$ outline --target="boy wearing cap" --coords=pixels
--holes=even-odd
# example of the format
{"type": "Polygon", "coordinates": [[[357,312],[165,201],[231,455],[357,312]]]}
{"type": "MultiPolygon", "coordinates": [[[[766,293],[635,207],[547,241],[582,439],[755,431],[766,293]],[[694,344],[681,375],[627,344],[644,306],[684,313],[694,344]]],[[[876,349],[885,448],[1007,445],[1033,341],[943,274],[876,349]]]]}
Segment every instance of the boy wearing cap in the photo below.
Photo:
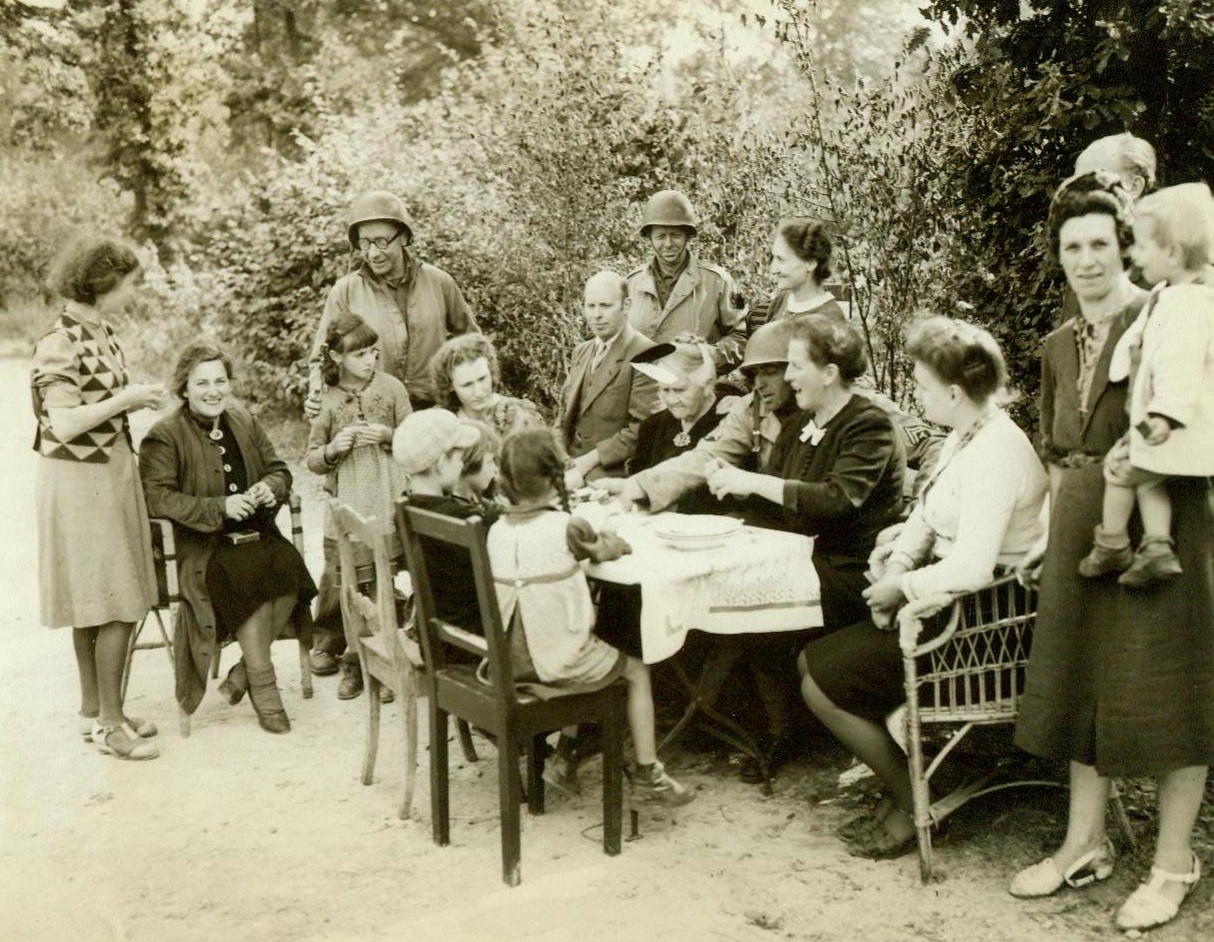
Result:
{"type": "MultiPolygon", "coordinates": [[[[459,419],[450,411],[438,407],[410,413],[395,430],[392,443],[393,457],[408,476],[407,492],[411,506],[462,519],[480,515],[490,525],[497,516],[490,505],[483,507],[453,496],[463,472],[464,453],[480,441],[481,433],[476,427],[459,419]]],[[[437,616],[472,631],[479,630],[480,616],[470,558],[458,548],[435,543],[426,547],[437,616]],[[433,578],[441,572],[443,578],[433,578]]]]}

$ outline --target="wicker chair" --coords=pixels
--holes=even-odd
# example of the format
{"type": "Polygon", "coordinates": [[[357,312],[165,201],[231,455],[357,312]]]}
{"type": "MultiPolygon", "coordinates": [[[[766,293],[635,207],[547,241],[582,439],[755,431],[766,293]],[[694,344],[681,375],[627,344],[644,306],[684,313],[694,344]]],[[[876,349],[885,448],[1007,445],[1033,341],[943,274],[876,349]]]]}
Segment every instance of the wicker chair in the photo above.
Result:
{"type": "MultiPolygon", "coordinates": [[[[907,699],[906,736],[922,881],[930,881],[933,869],[931,829],[971,799],[1004,789],[1032,785],[1061,786],[1059,780],[1009,776],[1009,765],[1004,761],[933,802],[929,783],[943,762],[976,726],[1014,723],[1018,715],[1036,616],[1036,593],[1020,585],[1013,576],[1005,576],[976,591],[960,595],[937,595],[906,604],[898,615],[907,699]],[[952,724],[957,727],[939,753],[925,766],[922,736],[925,724],[952,724]]],[[[1110,799],[1116,822],[1130,847],[1135,840],[1115,786],[1110,799]]]]}

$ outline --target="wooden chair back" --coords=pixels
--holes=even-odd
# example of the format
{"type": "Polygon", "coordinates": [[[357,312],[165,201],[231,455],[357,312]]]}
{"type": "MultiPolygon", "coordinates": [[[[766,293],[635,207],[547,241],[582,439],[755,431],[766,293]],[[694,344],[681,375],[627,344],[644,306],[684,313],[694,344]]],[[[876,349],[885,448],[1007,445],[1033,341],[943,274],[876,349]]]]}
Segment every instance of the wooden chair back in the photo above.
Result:
{"type": "Polygon", "coordinates": [[[486,528],[481,518],[459,519],[413,507],[404,498],[398,505],[398,525],[414,587],[419,628],[428,669],[426,673],[430,698],[431,790],[433,837],[440,846],[449,843],[449,786],[447,762],[447,715],[452,714],[487,732],[497,742],[503,879],[511,887],[521,882],[520,804],[522,791],[517,762],[521,749],[527,753],[527,798],[530,811],[539,814],[544,810],[542,773],[546,733],[592,720],[603,726],[603,851],[612,855],[620,853],[622,818],[622,752],[626,691],[621,679],[595,691],[573,691],[551,697],[522,694],[516,689],[509,634],[503,625],[486,544],[486,528]],[[459,574],[437,571],[431,565],[435,548],[442,543],[468,554],[479,611],[479,626],[456,625],[438,615],[434,590],[438,580],[456,578],[459,574]],[[487,664],[487,676],[482,680],[475,665],[447,656],[451,648],[473,655],[487,664]]]}
{"type": "Polygon", "coordinates": [[[365,682],[364,698],[368,711],[367,737],[361,781],[366,785],[371,784],[377,755],[380,719],[380,687],[385,684],[394,692],[401,712],[405,747],[405,783],[398,814],[404,820],[410,816],[416,777],[417,757],[417,667],[411,657],[405,633],[397,618],[392,566],[385,537],[375,517],[364,518],[351,508],[334,500],[329,505],[338,544],[341,608],[348,646],[358,654],[365,682]],[[356,552],[358,545],[371,551],[375,580],[365,591],[358,578],[356,552]]]}

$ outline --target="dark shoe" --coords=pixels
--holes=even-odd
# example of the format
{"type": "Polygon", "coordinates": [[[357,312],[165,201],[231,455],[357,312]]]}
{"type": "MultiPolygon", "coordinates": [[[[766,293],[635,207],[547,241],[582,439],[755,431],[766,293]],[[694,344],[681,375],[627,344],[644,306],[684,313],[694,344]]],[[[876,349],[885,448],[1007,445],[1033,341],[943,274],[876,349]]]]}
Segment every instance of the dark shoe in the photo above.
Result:
{"type": "MultiPolygon", "coordinates": [[[[793,744],[786,736],[765,734],[756,737],[756,744],[766,764],[769,778],[774,779],[778,771],[782,767],[793,757],[794,751],[793,744]]],[[[746,754],[739,765],[739,776],[742,781],[751,784],[762,784],[764,780],[762,766],[757,758],[746,754]]]]}
{"type": "Polygon", "coordinates": [[[244,696],[248,688],[248,680],[244,661],[241,659],[232,667],[218,688],[220,695],[231,705],[237,705],[244,696]]]}
{"type": "Polygon", "coordinates": [[[363,693],[364,683],[361,666],[358,662],[350,663],[342,662],[342,677],[337,690],[337,697],[341,700],[349,700],[357,698],[363,693]]]}
{"type": "Polygon", "coordinates": [[[555,753],[548,758],[543,774],[544,780],[565,794],[576,796],[582,794],[578,777],[580,737],[571,739],[560,735],[555,753]]]}
{"type": "Polygon", "coordinates": [[[1127,570],[1118,579],[1119,584],[1131,588],[1143,588],[1158,582],[1173,578],[1184,572],[1175,553],[1170,540],[1158,539],[1144,539],[1127,570]]]}
{"type": "Polygon", "coordinates": [[[861,826],[853,839],[847,842],[848,853],[853,856],[876,860],[884,860],[897,858],[911,851],[917,845],[917,832],[913,830],[905,838],[898,838],[888,830],[885,823],[873,821],[868,827],[861,826]]]}
{"type": "Polygon", "coordinates": [[[1092,549],[1078,564],[1079,575],[1084,578],[1096,578],[1112,573],[1121,573],[1128,569],[1134,559],[1134,552],[1127,538],[1123,543],[1114,544],[1106,534],[1101,526],[1095,527],[1094,543],[1092,549]]]}
{"type": "Polygon", "coordinates": [[[379,687],[379,699],[382,704],[388,704],[393,703],[395,699],[395,695],[392,689],[385,684],[381,683],[379,687]]]}
{"type": "Polygon", "coordinates": [[[276,676],[272,666],[262,671],[247,671],[249,686],[249,696],[262,728],[271,733],[281,734],[291,731],[290,722],[283,706],[276,682],[276,676]]]}
{"type": "Polygon", "coordinates": [[[326,651],[316,650],[311,652],[311,665],[312,673],[317,676],[330,676],[337,673],[339,669],[339,665],[338,658],[326,651]]]}

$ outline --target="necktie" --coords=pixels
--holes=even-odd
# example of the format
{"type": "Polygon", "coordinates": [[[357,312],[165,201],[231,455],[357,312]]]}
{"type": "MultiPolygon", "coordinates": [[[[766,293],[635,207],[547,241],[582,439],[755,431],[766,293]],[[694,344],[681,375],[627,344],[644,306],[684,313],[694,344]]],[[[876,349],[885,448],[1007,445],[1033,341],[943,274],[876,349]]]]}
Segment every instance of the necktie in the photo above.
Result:
{"type": "Polygon", "coordinates": [[[607,349],[607,345],[600,341],[596,341],[595,348],[591,363],[591,372],[596,371],[602,362],[606,354],[607,349]]]}
{"type": "Polygon", "coordinates": [[[826,433],[826,430],[817,426],[814,420],[811,419],[803,428],[799,437],[801,442],[807,442],[812,446],[817,446],[826,433]]]}

